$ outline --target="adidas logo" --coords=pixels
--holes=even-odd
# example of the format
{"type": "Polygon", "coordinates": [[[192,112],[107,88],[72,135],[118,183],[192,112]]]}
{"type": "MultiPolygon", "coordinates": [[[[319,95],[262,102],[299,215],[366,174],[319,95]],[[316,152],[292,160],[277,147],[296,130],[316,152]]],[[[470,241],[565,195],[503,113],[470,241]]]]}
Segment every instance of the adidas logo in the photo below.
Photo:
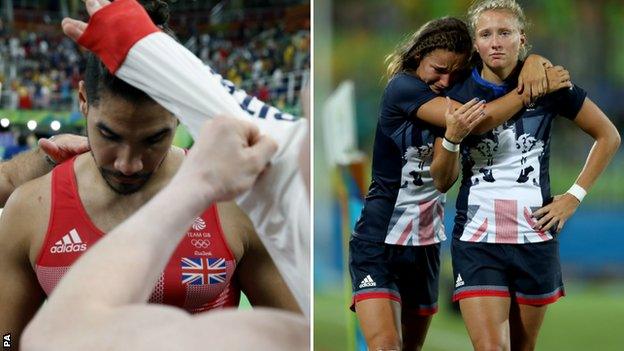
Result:
{"type": "Polygon", "coordinates": [[[83,243],[78,233],[74,227],[69,233],[64,235],[61,240],[57,241],[50,249],[50,252],[54,254],[57,253],[65,253],[85,251],[88,246],[84,243],[83,243]]]}
{"type": "Polygon", "coordinates": [[[372,287],[376,286],[376,284],[373,280],[370,275],[367,275],[362,281],[359,286],[359,288],[372,287]]]}
{"type": "Polygon", "coordinates": [[[465,284],[459,273],[458,275],[455,283],[455,287],[457,288],[463,286],[465,284]]]}

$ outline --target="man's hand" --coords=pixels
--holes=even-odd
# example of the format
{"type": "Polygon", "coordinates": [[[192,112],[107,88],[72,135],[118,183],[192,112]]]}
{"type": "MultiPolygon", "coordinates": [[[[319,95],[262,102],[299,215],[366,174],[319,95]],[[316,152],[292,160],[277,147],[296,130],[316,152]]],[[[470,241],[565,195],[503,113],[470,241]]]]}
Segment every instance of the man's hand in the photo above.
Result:
{"type": "MultiPolygon", "coordinates": [[[[62,21],[63,32],[74,41],[77,41],[87,28],[87,23],[77,20],[69,18],[64,18],[62,21]]],[[[85,2],[87,11],[90,17],[92,16],[98,11],[105,6],[109,5],[111,2],[107,0],[86,0],[85,2]]]]}
{"type": "Polygon", "coordinates": [[[40,148],[44,152],[57,164],[62,162],[76,155],[89,151],[90,148],[86,137],[69,134],[61,134],[49,139],[45,138],[39,139],[38,143],[40,148]]]}
{"type": "Polygon", "coordinates": [[[454,111],[450,100],[447,96],[447,109],[445,113],[446,130],[445,137],[448,141],[459,144],[472,130],[477,125],[485,118],[484,107],[485,109],[485,102],[476,98],[466,103],[454,111]]]}
{"type": "Polygon", "coordinates": [[[200,136],[192,148],[173,182],[180,182],[193,187],[199,194],[203,194],[207,202],[213,202],[230,200],[253,186],[257,177],[267,166],[272,156],[277,150],[277,143],[267,136],[261,135],[257,127],[250,123],[239,119],[221,117],[206,122],[202,128],[200,136]]]}
{"type": "Polygon", "coordinates": [[[579,200],[569,193],[555,196],[552,203],[533,212],[532,216],[539,219],[532,229],[546,231],[556,225],[556,233],[560,232],[564,225],[567,219],[571,217],[578,207],[580,203],[579,200]]]}

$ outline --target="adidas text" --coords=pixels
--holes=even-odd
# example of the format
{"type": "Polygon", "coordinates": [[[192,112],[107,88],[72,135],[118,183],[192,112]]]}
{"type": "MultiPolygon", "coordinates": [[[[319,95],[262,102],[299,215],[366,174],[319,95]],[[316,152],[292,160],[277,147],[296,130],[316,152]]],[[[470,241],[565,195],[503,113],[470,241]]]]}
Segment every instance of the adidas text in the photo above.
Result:
{"type": "Polygon", "coordinates": [[[86,244],[69,244],[65,245],[57,246],[53,246],[49,249],[51,253],[63,253],[76,252],[85,251],[87,247],[86,244]]]}

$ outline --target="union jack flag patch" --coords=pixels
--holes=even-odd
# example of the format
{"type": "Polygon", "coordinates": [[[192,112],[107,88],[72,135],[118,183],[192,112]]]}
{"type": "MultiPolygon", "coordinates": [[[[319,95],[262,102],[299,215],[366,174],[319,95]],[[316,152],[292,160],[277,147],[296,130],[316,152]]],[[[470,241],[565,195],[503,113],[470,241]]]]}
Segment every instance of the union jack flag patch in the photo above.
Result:
{"type": "Polygon", "coordinates": [[[182,272],[181,276],[182,284],[195,285],[209,285],[223,283],[226,281],[227,273],[227,261],[223,258],[181,257],[181,268],[182,272]]]}

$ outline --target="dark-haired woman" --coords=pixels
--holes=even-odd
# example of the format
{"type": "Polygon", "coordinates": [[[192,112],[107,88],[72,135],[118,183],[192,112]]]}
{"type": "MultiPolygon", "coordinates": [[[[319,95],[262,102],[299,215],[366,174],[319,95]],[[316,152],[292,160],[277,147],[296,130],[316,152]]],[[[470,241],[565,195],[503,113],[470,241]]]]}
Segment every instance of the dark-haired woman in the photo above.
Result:
{"type": "MultiPolygon", "coordinates": [[[[383,95],[374,144],[372,182],[360,217],[355,226],[350,242],[350,268],[353,292],[353,304],[370,350],[417,350],[421,348],[432,316],[437,310],[440,241],[445,240],[443,220],[445,195],[436,190],[430,171],[435,136],[444,137],[452,149],[471,131],[479,133],[493,128],[509,118],[523,107],[523,97],[515,91],[487,105],[475,98],[464,105],[440,97],[467,64],[472,46],[467,26],[460,20],[452,18],[441,18],[425,24],[389,57],[388,74],[390,78],[383,95]]],[[[533,57],[524,69],[537,69],[537,77],[544,76],[541,57],[533,57]]],[[[551,84],[551,90],[566,85],[551,84]]],[[[536,89],[535,95],[547,92],[536,89]]],[[[566,71],[556,71],[564,75],[566,71]]],[[[534,79],[529,75],[527,81],[534,79]]]]}

